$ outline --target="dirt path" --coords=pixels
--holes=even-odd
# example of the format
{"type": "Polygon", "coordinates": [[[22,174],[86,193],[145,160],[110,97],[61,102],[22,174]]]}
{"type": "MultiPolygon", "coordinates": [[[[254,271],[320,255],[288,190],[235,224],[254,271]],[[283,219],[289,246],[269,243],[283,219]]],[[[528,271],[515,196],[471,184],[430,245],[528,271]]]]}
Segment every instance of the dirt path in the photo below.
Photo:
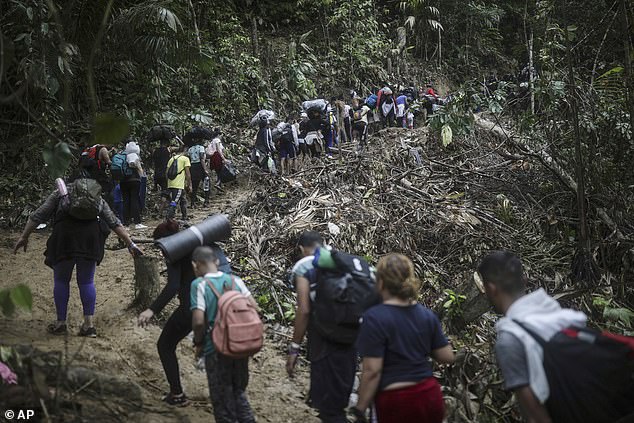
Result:
{"type": "MultiPolygon", "coordinates": [[[[71,282],[68,322],[71,335],[66,339],[46,334],[46,325],[55,320],[55,310],[52,295],[52,270],[43,264],[43,253],[49,232],[32,234],[28,251],[14,256],[10,250],[18,234],[11,234],[0,244],[0,288],[26,283],[33,293],[33,309],[31,313],[22,312],[9,319],[0,320],[0,344],[30,344],[42,350],[67,350],[70,356],[76,354],[74,365],[80,365],[123,377],[135,382],[141,387],[144,399],[143,422],[213,421],[208,399],[208,392],[205,375],[195,369],[192,351],[188,341],[181,342],[178,352],[184,389],[193,402],[190,407],[174,409],[161,402],[160,398],[168,389],[155,345],[162,328],[155,324],[146,329],[139,328],[136,323],[137,311],[127,309],[133,298],[133,262],[126,250],[106,251],[105,259],[97,269],[96,279],[97,299],[95,321],[99,336],[95,339],[83,339],[75,336],[82,321],[82,309],[76,282],[71,282]]],[[[302,366],[295,380],[289,380],[284,371],[285,358],[282,344],[269,335],[264,349],[251,360],[251,377],[248,394],[259,422],[317,422],[313,411],[304,404],[308,383],[306,366],[302,366]]],[[[214,198],[210,209],[193,211],[194,220],[200,220],[209,213],[228,212],[247,195],[248,182],[244,180],[237,186],[227,188],[233,199],[226,194],[214,198]]],[[[147,237],[151,234],[150,230],[132,235],[147,237]]],[[[151,229],[157,222],[148,222],[151,229]]]]}

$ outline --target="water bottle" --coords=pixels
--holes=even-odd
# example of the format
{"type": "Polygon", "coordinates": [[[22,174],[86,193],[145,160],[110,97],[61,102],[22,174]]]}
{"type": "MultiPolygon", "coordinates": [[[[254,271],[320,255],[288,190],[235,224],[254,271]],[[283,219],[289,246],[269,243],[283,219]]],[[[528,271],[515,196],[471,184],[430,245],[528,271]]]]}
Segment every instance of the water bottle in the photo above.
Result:
{"type": "Polygon", "coordinates": [[[209,192],[210,190],[210,180],[209,176],[207,176],[204,178],[203,185],[203,191],[205,192],[209,192]]]}

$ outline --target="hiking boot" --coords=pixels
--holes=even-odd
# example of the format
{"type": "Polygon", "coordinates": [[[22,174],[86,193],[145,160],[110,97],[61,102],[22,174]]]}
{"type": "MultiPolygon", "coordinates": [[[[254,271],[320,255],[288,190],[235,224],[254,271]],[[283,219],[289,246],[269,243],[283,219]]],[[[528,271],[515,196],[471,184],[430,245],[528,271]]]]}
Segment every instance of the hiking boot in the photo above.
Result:
{"type": "Polygon", "coordinates": [[[97,337],[97,333],[95,327],[90,327],[86,328],[82,325],[79,332],[78,336],[83,337],[95,338],[97,337]]]}
{"type": "Polygon", "coordinates": [[[187,406],[189,405],[189,401],[187,397],[184,393],[182,393],[178,395],[173,394],[170,392],[165,395],[161,400],[172,406],[183,407],[187,406]]]}
{"type": "Polygon", "coordinates": [[[55,335],[65,335],[67,332],[67,325],[65,324],[52,323],[47,326],[47,329],[48,333],[55,335]]]}

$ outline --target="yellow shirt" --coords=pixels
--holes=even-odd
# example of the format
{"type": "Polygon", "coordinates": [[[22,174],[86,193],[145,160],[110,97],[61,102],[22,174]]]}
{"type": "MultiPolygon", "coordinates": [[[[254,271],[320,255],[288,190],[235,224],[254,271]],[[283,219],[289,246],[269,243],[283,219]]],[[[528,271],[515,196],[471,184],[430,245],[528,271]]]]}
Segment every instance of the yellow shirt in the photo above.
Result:
{"type": "Polygon", "coordinates": [[[185,169],[191,167],[190,161],[188,157],[183,155],[178,155],[169,159],[167,166],[167,172],[175,159],[179,160],[178,161],[178,174],[175,179],[168,179],[168,188],[185,189],[185,185],[186,179],[185,169]]]}

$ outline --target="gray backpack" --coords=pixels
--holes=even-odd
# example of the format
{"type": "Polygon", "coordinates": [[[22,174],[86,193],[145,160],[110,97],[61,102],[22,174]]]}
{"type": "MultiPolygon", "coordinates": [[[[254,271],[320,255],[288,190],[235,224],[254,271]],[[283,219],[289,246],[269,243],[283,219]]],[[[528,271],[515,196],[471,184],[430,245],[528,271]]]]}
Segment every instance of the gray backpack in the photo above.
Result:
{"type": "Polygon", "coordinates": [[[70,186],[67,203],[67,210],[69,215],[77,219],[84,220],[92,220],[97,219],[101,211],[101,205],[102,199],[101,194],[102,190],[100,184],[93,179],[85,178],[81,178],[74,181],[70,186]]]}

